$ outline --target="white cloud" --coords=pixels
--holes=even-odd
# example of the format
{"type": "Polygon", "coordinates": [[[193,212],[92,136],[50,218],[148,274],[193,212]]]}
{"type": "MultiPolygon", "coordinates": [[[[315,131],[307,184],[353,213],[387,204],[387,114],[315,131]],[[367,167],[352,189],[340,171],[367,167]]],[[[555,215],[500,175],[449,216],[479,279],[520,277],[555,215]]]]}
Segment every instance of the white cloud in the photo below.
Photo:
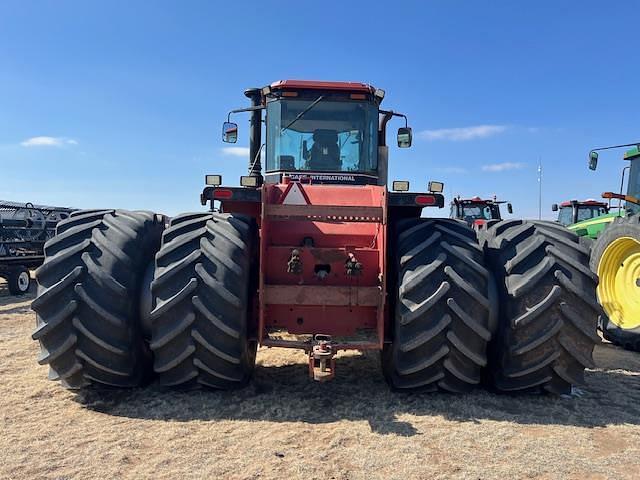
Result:
{"type": "Polygon", "coordinates": [[[524,163],[514,162],[503,162],[501,163],[483,165],[482,168],[483,171],[492,172],[500,172],[509,170],[522,169],[525,165],[524,163]]]}
{"type": "Polygon", "coordinates": [[[466,127],[426,130],[419,132],[418,136],[423,139],[431,141],[437,140],[466,141],[476,139],[485,138],[503,133],[508,127],[504,125],[478,125],[466,127]]]}
{"type": "Polygon", "coordinates": [[[32,137],[20,143],[24,147],[60,147],[66,145],[76,145],[79,143],[75,140],[62,137],[40,136],[35,136],[37,137],[32,137]]]}
{"type": "Polygon", "coordinates": [[[228,155],[242,157],[248,157],[250,151],[248,147],[223,147],[221,150],[224,155],[228,155]]]}

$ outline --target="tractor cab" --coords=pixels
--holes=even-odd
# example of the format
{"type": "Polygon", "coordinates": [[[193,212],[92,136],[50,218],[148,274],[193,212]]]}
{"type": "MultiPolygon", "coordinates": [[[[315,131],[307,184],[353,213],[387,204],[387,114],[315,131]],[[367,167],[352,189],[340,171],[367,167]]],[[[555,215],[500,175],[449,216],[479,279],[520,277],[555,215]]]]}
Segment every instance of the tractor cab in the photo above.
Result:
{"type": "MultiPolygon", "coordinates": [[[[265,175],[258,183],[280,184],[285,176],[294,181],[302,179],[317,184],[360,184],[387,185],[387,148],[385,142],[387,122],[394,116],[403,117],[406,125],[398,130],[397,145],[401,148],[411,147],[412,136],[405,115],[379,108],[386,92],[363,83],[345,82],[323,82],[292,80],[283,80],[271,84],[261,89],[251,89],[244,93],[252,99],[253,106],[248,109],[233,110],[230,114],[250,110],[257,119],[257,125],[252,124],[250,143],[250,176],[262,177],[261,152],[266,160],[265,175]],[[261,113],[264,109],[265,145],[260,143],[262,132],[261,113]]],[[[238,125],[229,121],[223,125],[223,141],[234,144],[237,140],[238,125]]]]}
{"type": "Polygon", "coordinates": [[[571,225],[581,221],[588,220],[609,213],[609,205],[605,202],[599,201],[592,199],[588,199],[583,201],[573,200],[564,202],[559,205],[554,203],[551,210],[558,213],[557,222],[565,226],[571,225]]]}
{"type": "Polygon", "coordinates": [[[606,150],[614,148],[633,146],[631,149],[626,151],[624,155],[624,160],[628,160],[630,164],[622,169],[622,175],[619,193],[611,192],[603,192],[602,197],[610,202],[614,199],[619,200],[620,215],[627,215],[640,214],[640,145],[636,144],[629,144],[627,145],[620,145],[592,150],[589,155],[589,169],[596,170],[598,162],[598,150],[606,150]],[[624,193],[625,175],[628,173],[626,194],[624,193]],[[622,204],[623,200],[625,204],[623,208],[622,204]]]}
{"type": "MultiPolygon", "coordinates": [[[[625,208],[628,214],[640,214],[640,205],[637,200],[640,199],[640,148],[636,145],[635,147],[625,152],[624,159],[629,161],[630,165],[627,167],[629,170],[627,185],[627,194],[624,199],[626,203],[625,208]]],[[[624,168],[623,170],[623,182],[624,180],[624,168]]]]}
{"type": "Polygon", "coordinates": [[[450,218],[453,218],[464,221],[471,226],[481,228],[489,221],[494,220],[501,220],[500,204],[507,203],[508,212],[513,213],[512,204],[505,201],[498,201],[495,197],[492,199],[482,199],[478,196],[467,199],[462,199],[458,196],[451,203],[450,218]]]}

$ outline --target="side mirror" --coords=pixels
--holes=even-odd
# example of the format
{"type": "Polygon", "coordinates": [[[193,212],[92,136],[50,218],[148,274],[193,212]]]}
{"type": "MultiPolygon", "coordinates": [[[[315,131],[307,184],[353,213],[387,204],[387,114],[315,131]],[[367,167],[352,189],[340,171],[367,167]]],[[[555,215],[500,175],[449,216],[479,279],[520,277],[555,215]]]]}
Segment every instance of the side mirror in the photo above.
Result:
{"type": "Polygon", "coordinates": [[[228,143],[236,143],[238,134],[238,127],[236,123],[226,122],[223,124],[222,137],[223,142],[228,143]]]}
{"type": "Polygon", "coordinates": [[[411,128],[407,127],[402,127],[398,129],[397,138],[397,144],[399,148],[407,148],[411,146],[412,142],[412,132],[411,128]]]}
{"type": "Polygon", "coordinates": [[[552,204],[551,208],[553,212],[557,212],[558,210],[558,205],[556,204],[552,204]]]}
{"type": "Polygon", "coordinates": [[[507,206],[507,210],[509,214],[513,214],[513,208],[511,203],[508,203],[507,206]]]}
{"type": "Polygon", "coordinates": [[[589,169],[595,171],[597,167],[598,159],[598,153],[594,151],[591,151],[589,155],[589,169]]]}

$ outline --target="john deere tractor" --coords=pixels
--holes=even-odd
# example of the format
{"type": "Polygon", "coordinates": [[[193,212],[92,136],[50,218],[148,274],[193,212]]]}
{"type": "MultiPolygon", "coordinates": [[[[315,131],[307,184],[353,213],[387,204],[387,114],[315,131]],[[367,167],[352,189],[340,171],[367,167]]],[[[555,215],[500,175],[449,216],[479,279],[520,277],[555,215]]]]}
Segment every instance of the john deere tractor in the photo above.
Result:
{"type": "Polygon", "coordinates": [[[591,230],[596,238],[592,246],[590,263],[592,270],[598,274],[600,280],[597,292],[599,301],[603,308],[605,315],[601,317],[600,326],[605,338],[628,349],[640,351],[640,141],[639,143],[595,149],[590,152],[589,169],[596,170],[598,160],[598,151],[614,148],[634,146],[624,154],[624,159],[631,163],[623,169],[623,186],[625,171],[629,171],[626,193],[604,192],[603,198],[620,200],[619,212],[598,217],[572,226],[578,235],[588,235],[591,230]]]}
{"type": "Polygon", "coordinates": [[[552,204],[552,211],[558,212],[557,222],[569,228],[574,224],[587,220],[605,215],[609,213],[609,203],[592,199],[588,199],[583,201],[573,200],[567,201],[560,204],[552,204]]]}

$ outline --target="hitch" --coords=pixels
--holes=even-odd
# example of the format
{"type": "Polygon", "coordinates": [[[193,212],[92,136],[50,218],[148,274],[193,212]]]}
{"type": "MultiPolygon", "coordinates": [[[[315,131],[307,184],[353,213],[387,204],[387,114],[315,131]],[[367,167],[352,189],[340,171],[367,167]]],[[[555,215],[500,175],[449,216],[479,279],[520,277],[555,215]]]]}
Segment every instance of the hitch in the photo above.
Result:
{"type": "Polygon", "coordinates": [[[312,349],[309,353],[309,375],[316,381],[322,382],[330,380],[335,377],[335,352],[332,344],[330,335],[324,335],[318,334],[314,336],[314,343],[312,349]]]}
{"type": "Polygon", "coordinates": [[[287,263],[287,272],[294,274],[302,274],[302,262],[300,258],[300,252],[296,249],[292,249],[290,258],[287,263]]]}
{"type": "Polygon", "coordinates": [[[345,263],[346,274],[349,276],[357,276],[362,274],[363,267],[362,263],[358,261],[353,253],[349,253],[347,261],[345,263]]]}

